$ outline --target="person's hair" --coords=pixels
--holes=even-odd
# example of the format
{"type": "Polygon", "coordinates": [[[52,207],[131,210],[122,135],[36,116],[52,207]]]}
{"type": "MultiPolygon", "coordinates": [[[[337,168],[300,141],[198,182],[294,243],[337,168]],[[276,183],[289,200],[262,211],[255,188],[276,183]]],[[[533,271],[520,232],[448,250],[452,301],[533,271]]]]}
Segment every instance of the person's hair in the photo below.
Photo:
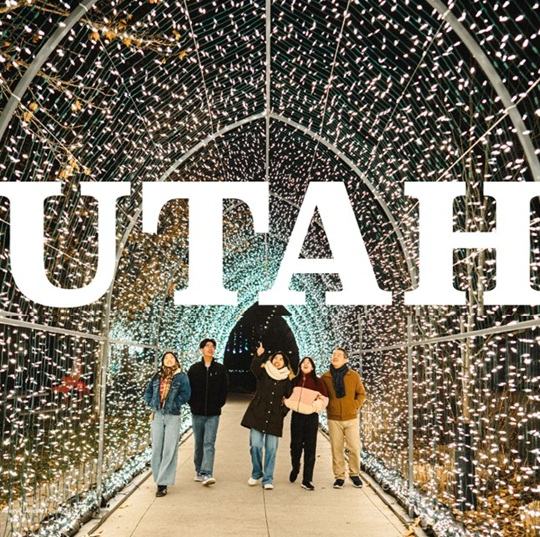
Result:
{"type": "Polygon", "coordinates": [[[278,355],[280,355],[283,357],[284,365],[290,369],[290,363],[288,358],[284,352],[282,351],[276,351],[270,355],[269,360],[272,364],[273,363],[273,359],[278,355]]]}
{"type": "Polygon", "coordinates": [[[313,370],[308,374],[314,378],[316,378],[316,368],[315,364],[313,360],[310,356],[304,356],[300,361],[299,359],[298,367],[298,371],[296,376],[298,377],[302,375],[301,368],[301,364],[306,360],[307,360],[311,363],[313,370]]]}
{"type": "MultiPolygon", "coordinates": [[[[284,367],[286,367],[287,368],[289,372],[288,376],[288,380],[291,381],[294,379],[295,375],[291,368],[290,363],[290,361],[286,354],[282,351],[277,351],[273,353],[272,353],[269,358],[268,360],[271,364],[273,360],[277,355],[281,355],[283,359],[284,363],[284,367]]],[[[261,367],[265,367],[265,363],[264,365],[263,363],[261,367]]]]}
{"type": "Polygon", "coordinates": [[[206,338],[202,340],[199,345],[199,349],[203,349],[206,345],[207,343],[211,342],[215,348],[217,346],[216,341],[215,339],[211,338],[206,338]]]}
{"type": "Polygon", "coordinates": [[[337,347],[333,350],[338,350],[343,352],[345,359],[349,360],[349,355],[346,349],[342,347],[337,347]]]}
{"type": "Polygon", "coordinates": [[[178,367],[181,367],[181,364],[179,359],[177,355],[172,351],[168,350],[164,352],[161,358],[161,367],[165,366],[164,365],[165,356],[169,354],[170,354],[173,356],[177,363],[178,367]]]}

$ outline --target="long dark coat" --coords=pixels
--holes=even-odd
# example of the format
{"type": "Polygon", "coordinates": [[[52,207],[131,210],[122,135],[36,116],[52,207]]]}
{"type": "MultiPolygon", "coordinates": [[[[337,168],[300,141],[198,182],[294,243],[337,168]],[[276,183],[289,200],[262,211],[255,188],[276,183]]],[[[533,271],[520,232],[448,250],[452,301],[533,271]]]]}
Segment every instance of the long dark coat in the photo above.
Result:
{"type": "Polygon", "coordinates": [[[260,357],[256,356],[252,359],[251,370],[257,380],[256,394],[247,409],[242,420],[241,425],[250,429],[255,429],[262,433],[271,434],[275,436],[282,437],[283,421],[289,409],[282,402],[284,397],[286,398],[290,396],[292,389],[292,383],[288,378],[283,380],[275,380],[270,377],[262,365],[266,362],[268,358],[265,354],[260,357]]]}

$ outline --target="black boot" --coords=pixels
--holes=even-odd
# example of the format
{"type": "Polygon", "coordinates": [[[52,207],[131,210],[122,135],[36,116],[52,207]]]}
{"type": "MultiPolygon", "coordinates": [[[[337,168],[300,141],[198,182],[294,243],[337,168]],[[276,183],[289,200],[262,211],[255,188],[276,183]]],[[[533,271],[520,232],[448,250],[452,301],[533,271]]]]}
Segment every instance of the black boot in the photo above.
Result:
{"type": "Polygon", "coordinates": [[[161,497],[166,495],[167,493],[167,486],[158,485],[156,493],[156,497],[161,497]]]}
{"type": "Polygon", "coordinates": [[[289,477],[289,481],[292,483],[296,481],[299,472],[299,468],[297,467],[293,467],[290,473],[289,477]]]}

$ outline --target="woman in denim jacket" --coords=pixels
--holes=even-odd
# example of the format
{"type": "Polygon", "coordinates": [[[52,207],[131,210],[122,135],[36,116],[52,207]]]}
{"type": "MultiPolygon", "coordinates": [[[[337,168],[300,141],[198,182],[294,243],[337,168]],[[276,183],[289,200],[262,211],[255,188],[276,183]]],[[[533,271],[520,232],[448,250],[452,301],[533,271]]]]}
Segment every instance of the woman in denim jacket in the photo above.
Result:
{"type": "Polygon", "coordinates": [[[157,487],[156,497],[166,496],[168,485],[173,485],[175,481],[179,438],[181,423],[181,406],[190,400],[191,390],[187,375],[182,371],[180,362],[173,352],[165,352],[162,358],[161,368],[150,380],[145,390],[144,397],[145,402],[154,412],[151,428],[152,436],[152,453],[151,464],[153,476],[157,487]]]}

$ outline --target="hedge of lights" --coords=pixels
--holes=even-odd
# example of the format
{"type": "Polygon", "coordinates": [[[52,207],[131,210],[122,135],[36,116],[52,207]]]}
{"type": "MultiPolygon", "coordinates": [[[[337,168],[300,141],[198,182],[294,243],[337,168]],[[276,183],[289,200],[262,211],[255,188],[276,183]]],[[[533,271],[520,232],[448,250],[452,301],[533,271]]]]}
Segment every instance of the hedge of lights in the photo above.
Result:
{"type": "MultiPolygon", "coordinates": [[[[117,234],[124,247],[111,293],[89,307],[56,310],[32,303],[19,293],[9,268],[9,208],[5,199],[0,200],[0,414],[0,531],[13,535],[70,533],[102,500],[95,495],[98,481],[105,496],[127,483],[147,462],[148,417],[138,396],[165,348],[177,348],[186,367],[195,359],[198,340],[212,334],[221,350],[240,316],[273,281],[309,181],[344,181],[380,286],[394,292],[394,307],[325,307],[324,292],[340,286],[336,275],[294,277],[293,288],[307,291],[306,305],[291,307],[288,319],[301,353],[315,356],[319,370],[325,369],[333,345],[346,345],[363,373],[370,396],[361,420],[365,468],[439,535],[532,535],[539,530],[539,336],[535,326],[463,340],[429,343],[432,338],[538,318],[538,307],[483,307],[482,292],[495,284],[494,252],[455,251],[455,285],[468,293],[467,307],[406,309],[400,295],[412,285],[417,252],[416,205],[403,196],[402,182],[460,180],[467,184],[467,198],[455,201],[455,227],[469,231],[494,229],[493,205],[481,195],[483,181],[537,181],[538,160],[540,4],[459,0],[446,5],[437,0],[280,0],[267,3],[260,0],[87,0],[83,1],[7,0],[0,7],[1,180],[6,181],[61,181],[65,196],[48,200],[45,209],[46,265],[51,282],[63,287],[80,287],[93,279],[97,257],[96,204],[79,196],[79,181],[131,181],[133,194],[118,204],[117,234]],[[243,204],[228,200],[224,206],[224,282],[239,293],[238,307],[176,307],[172,301],[173,290],[187,284],[187,207],[184,201],[170,202],[162,212],[157,236],[144,235],[137,219],[141,181],[270,181],[271,230],[266,238],[253,234],[251,215],[243,204]],[[474,502],[462,498],[458,461],[465,446],[473,472],[470,488],[474,502]],[[70,27],[31,78],[31,66],[55,30],[70,27]],[[407,387],[413,382],[413,460],[408,455],[407,387]],[[407,378],[407,314],[412,315],[414,364],[412,377],[407,378]],[[272,41],[265,40],[268,17],[272,41]],[[264,64],[270,44],[270,70],[264,64]],[[412,465],[414,484],[406,483],[412,465]]],[[[302,254],[326,258],[330,252],[323,229],[315,216],[302,254]]],[[[533,285],[539,289],[539,212],[533,203],[531,260],[533,285]]]]}

